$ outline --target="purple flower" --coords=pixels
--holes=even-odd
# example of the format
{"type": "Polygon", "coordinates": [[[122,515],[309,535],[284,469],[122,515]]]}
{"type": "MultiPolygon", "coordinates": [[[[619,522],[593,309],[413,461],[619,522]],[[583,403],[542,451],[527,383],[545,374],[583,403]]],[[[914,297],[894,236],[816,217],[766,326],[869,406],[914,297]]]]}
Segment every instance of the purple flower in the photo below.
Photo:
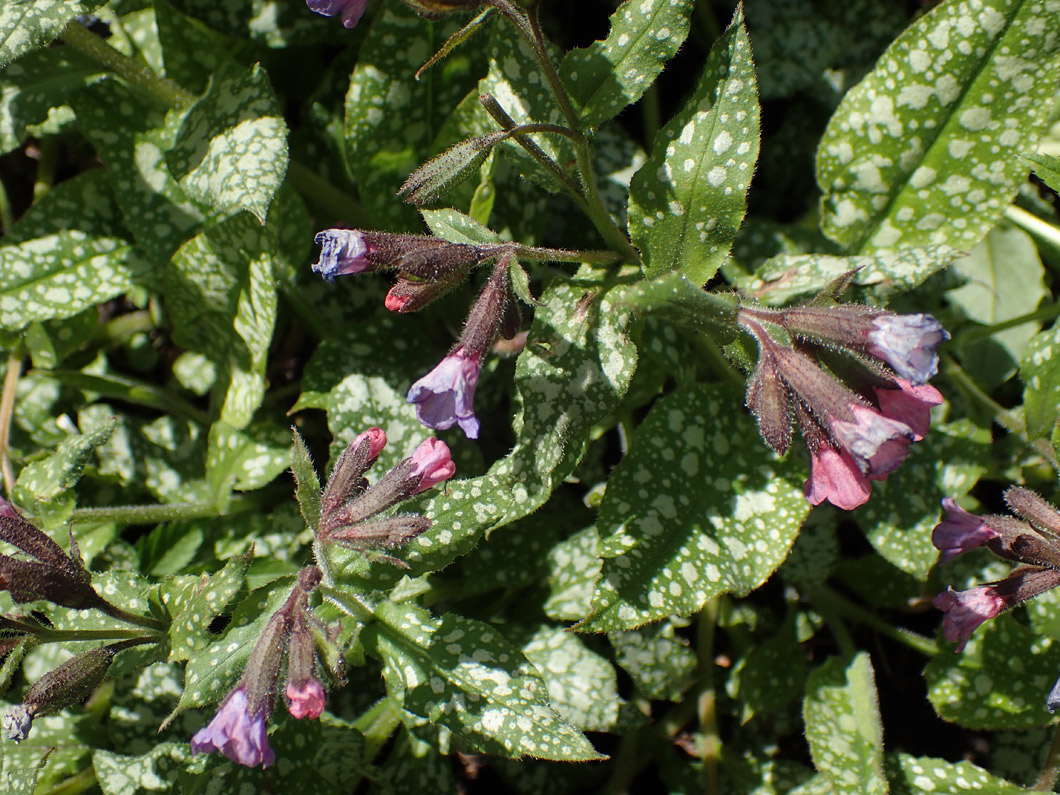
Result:
{"type": "Polygon", "coordinates": [[[930,385],[913,386],[907,379],[898,378],[899,389],[875,389],[875,393],[880,406],[880,413],[887,418],[906,424],[914,433],[913,441],[920,441],[926,436],[930,422],[930,407],[941,404],[943,400],[941,393],[930,385]]]}
{"type": "Polygon", "coordinates": [[[886,361],[902,377],[915,384],[923,384],[937,373],[938,361],[934,348],[950,337],[941,324],[932,316],[923,314],[905,315],[882,314],[874,318],[868,334],[867,350],[870,354],[886,361]]]}
{"type": "Polygon", "coordinates": [[[288,682],[285,692],[289,713],[296,719],[310,718],[315,719],[319,718],[324,709],[326,701],[326,695],[323,685],[315,676],[299,684],[288,682]]]}
{"type": "Polygon", "coordinates": [[[312,270],[321,274],[326,280],[331,281],[338,275],[362,273],[372,265],[368,260],[369,246],[362,232],[358,230],[338,229],[327,229],[317,234],[315,241],[321,248],[319,261],[312,266],[312,270]]]}
{"type": "Polygon", "coordinates": [[[345,27],[351,29],[357,25],[366,8],[367,0],[306,0],[308,8],[315,13],[327,16],[334,16],[340,14],[345,27]]]}
{"type": "Polygon", "coordinates": [[[957,651],[961,651],[975,629],[987,620],[997,616],[1008,607],[1007,600],[998,594],[994,584],[977,586],[968,590],[957,592],[949,588],[934,599],[935,606],[945,612],[942,630],[944,637],[951,642],[959,643],[957,651]]]}
{"type": "Polygon", "coordinates": [[[872,487],[850,454],[846,450],[840,451],[825,443],[820,445],[818,452],[811,456],[811,475],[804,485],[804,492],[807,499],[812,505],[818,505],[826,500],[835,506],[844,510],[851,510],[865,503],[869,498],[872,487]]]}
{"type": "Polygon", "coordinates": [[[981,546],[991,539],[998,537],[998,533],[991,529],[983,519],[960,508],[953,498],[947,497],[941,501],[946,513],[945,519],[936,526],[932,533],[932,544],[942,552],[941,563],[945,564],[963,552],[981,546]]]}
{"type": "Polygon", "coordinates": [[[908,446],[916,434],[908,425],[891,419],[868,407],[853,403],[848,407],[855,418],[852,422],[831,417],[831,431],[838,444],[849,453],[864,474],[871,479],[883,479],[903,462],[908,453],[908,446]]]}
{"type": "Polygon", "coordinates": [[[415,467],[411,474],[412,477],[421,477],[415,493],[424,491],[452,477],[456,468],[451,458],[450,450],[444,442],[432,437],[421,443],[410,457],[415,467]]]}
{"type": "Polygon", "coordinates": [[[266,730],[266,717],[264,712],[254,715],[248,713],[246,687],[242,681],[225,699],[211,722],[192,737],[191,744],[192,753],[206,753],[218,751],[230,760],[248,767],[269,767],[275,760],[275,754],[269,745],[266,730]]]}
{"type": "Polygon", "coordinates": [[[481,366],[481,354],[470,353],[460,344],[430,372],[412,385],[407,396],[407,402],[416,404],[419,421],[428,428],[443,430],[458,424],[468,438],[477,440],[480,424],[473,411],[473,398],[481,366]]]}

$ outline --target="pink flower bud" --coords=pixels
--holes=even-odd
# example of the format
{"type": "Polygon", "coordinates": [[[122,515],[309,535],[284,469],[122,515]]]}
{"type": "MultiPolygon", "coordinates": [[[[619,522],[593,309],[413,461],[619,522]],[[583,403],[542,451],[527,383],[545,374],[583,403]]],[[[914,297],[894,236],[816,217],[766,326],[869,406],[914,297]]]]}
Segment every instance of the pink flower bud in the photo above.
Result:
{"type": "Polygon", "coordinates": [[[373,426],[364,431],[355,438],[351,446],[354,450],[362,441],[367,440],[369,444],[369,460],[375,460],[387,443],[387,438],[385,433],[381,428],[373,426]]]}
{"type": "Polygon", "coordinates": [[[414,467],[412,476],[421,478],[415,494],[428,489],[452,477],[455,472],[455,464],[451,458],[450,450],[444,442],[432,437],[421,443],[411,457],[414,467]]]}
{"type": "Polygon", "coordinates": [[[285,692],[289,712],[295,719],[318,719],[324,710],[326,700],[326,694],[322,683],[317,678],[311,678],[299,684],[288,682],[285,692]]]}
{"type": "Polygon", "coordinates": [[[961,553],[980,546],[992,539],[998,537],[998,533],[991,529],[983,519],[964,510],[951,498],[947,497],[942,500],[942,504],[946,511],[945,519],[936,526],[932,533],[932,544],[942,552],[941,563],[945,564],[961,553]]]}

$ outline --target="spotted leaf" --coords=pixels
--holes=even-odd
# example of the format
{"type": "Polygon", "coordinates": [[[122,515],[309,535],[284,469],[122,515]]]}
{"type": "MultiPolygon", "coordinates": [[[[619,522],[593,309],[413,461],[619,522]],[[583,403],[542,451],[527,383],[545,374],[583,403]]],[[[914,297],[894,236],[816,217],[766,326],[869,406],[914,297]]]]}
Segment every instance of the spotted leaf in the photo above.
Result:
{"type": "Polygon", "coordinates": [[[377,622],[367,629],[383,662],[388,691],[411,713],[434,723],[440,723],[472,747],[481,751],[513,758],[527,757],[565,761],[601,759],[583,735],[563,720],[549,704],[547,688],[531,663],[492,627],[451,613],[439,619],[412,605],[383,601],[376,609],[377,622]]]}
{"type": "Polygon", "coordinates": [[[173,620],[170,626],[171,661],[187,660],[195,653],[205,648],[211,642],[210,627],[215,618],[221,615],[235,595],[246,586],[245,576],[250,563],[250,556],[240,556],[228,561],[220,571],[212,575],[203,574],[196,581],[164,598],[164,603],[173,620]]]}
{"type": "Polygon", "coordinates": [[[667,62],[675,55],[688,34],[690,17],[693,6],[692,0],[627,0],[612,14],[610,31],[606,39],[595,42],[588,47],[571,51],[564,57],[559,73],[584,125],[594,127],[618,114],[624,107],[637,101],[652,84],[667,62]]]}
{"type": "Polygon", "coordinates": [[[598,554],[604,560],[589,616],[577,629],[596,632],[629,629],[675,614],[685,616],[698,612],[709,599],[726,592],[747,593],[761,584],[784,560],[810,507],[802,494],[803,466],[794,460],[781,461],[760,441],[752,420],[745,414],[740,397],[720,392],[716,385],[683,389],[657,402],[635,433],[629,452],[610,477],[597,524],[601,538],[598,554]]]}
{"type": "Polygon", "coordinates": [[[287,128],[267,74],[258,64],[247,71],[233,67],[222,69],[215,73],[205,93],[186,113],[172,148],[166,153],[166,162],[185,192],[219,211],[248,210],[264,224],[272,200],[287,171],[287,128]]]}
{"type": "Polygon", "coordinates": [[[1028,436],[1033,439],[1050,437],[1060,417],[1060,326],[1055,326],[1033,337],[1024,350],[1020,365],[1020,378],[1024,385],[1024,415],[1028,436]]]}
{"type": "Polygon", "coordinates": [[[834,657],[810,674],[804,706],[806,733],[815,766],[832,784],[834,791],[885,795],[889,790],[883,774],[883,733],[872,664],[867,654],[859,653],[848,666],[839,658],[834,657]]]}
{"type": "Polygon", "coordinates": [[[1055,20],[1060,8],[1055,0],[962,0],[940,4],[916,21],[882,54],[873,71],[845,96],[828,125],[817,153],[817,180],[825,194],[821,204],[823,232],[849,251],[862,254],[895,248],[940,245],[969,250],[996,222],[1026,176],[1026,166],[1017,155],[1034,150],[1048,118],[1047,112],[1060,72],[1060,38],[1055,35],[1055,20]]]}
{"type": "Polygon", "coordinates": [[[745,199],[759,151],[759,106],[750,46],[743,23],[742,8],[738,7],[731,25],[713,47],[694,93],[678,114],[658,133],[649,159],[634,176],[630,186],[629,211],[630,235],[643,255],[649,276],[677,270],[699,285],[711,279],[727,255],[746,211],[745,199]]]}
{"type": "Polygon", "coordinates": [[[0,68],[20,55],[49,42],[59,35],[68,22],[78,15],[90,13],[104,3],[99,0],[54,0],[50,2],[40,2],[36,0],[13,0],[0,6],[0,68]]]}
{"type": "Polygon", "coordinates": [[[1060,158],[1050,155],[1036,154],[1032,155],[1023,155],[1023,159],[1029,162],[1032,170],[1040,179],[1056,192],[1060,193],[1060,158]]]}
{"type": "Polygon", "coordinates": [[[886,754],[885,765],[887,776],[891,783],[891,792],[897,795],[920,795],[924,793],[947,793],[951,795],[970,795],[988,793],[992,795],[1023,795],[1027,792],[1026,788],[1008,782],[967,761],[955,763],[936,758],[917,758],[907,754],[886,754]]]}

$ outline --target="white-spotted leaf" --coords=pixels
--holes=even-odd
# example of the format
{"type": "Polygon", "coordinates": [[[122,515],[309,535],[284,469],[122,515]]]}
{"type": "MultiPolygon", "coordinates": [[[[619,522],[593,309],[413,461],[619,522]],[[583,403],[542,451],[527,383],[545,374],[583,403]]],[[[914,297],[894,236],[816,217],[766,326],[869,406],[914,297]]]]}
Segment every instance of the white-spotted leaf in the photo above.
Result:
{"type": "Polygon", "coordinates": [[[605,563],[596,587],[590,616],[577,628],[597,632],[630,629],[672,615],[690,616],[719,593],[748,593],[767,579],[786,556],[810,507],[801,490],[806,471],[796,458],[781,461],[759,440],[756,428],[743,409],[741,397],[704,385],[683,389],[657,402],[635,433],[629,452],[610,477],[597,524],[601,539],[598,552],[605,563]]]}
{"type": "Polygon", "coordinates": [[[822,189],[822,228],[825,234],[853,253],[945,244],[966,251],[976,244],[996,222],[1026,176],[1027,168],[1018,155],[1034,150],[1044,127],[1060,71],[1060,39],[1054,31],[1059,7],[1054,0],[959,0],[939,4],[912,24],[883,54],[872,71],[843,98],[822,139],[816,159],[817,180],[822,189]]]}
{"type": "Polygon", "coordinates": [[[187,660],[196,652],[206,647],[212,639],[209,630],[214,619],[221,615],[232,599],[245,585],[245,576],[250,563],[249,556],[240,556],[228,561],[222,570],[212,575],[203,574],[193,583],[178,591],[172,591],[163,595],[163,602],[172,618],[169,633],[171,648],[170,661],[187,660]]]}
{"type": "Polygon", "coordinates": [[[103,4],[100,0],[8,0],[0,6],[0,68],[25,52],[48,43],[60,34],[64,27],[76,16],[90,13],[103,4]]]}
{"type": "Polygon", "coordinates": [[[728,254],[746,210],[745,198],[759,152],[759,105],[750,47],[739,6],[731,24],[713,47],[692,97],[656,138],[650,159],[634,176],[630,186],[629,223],[631,237],[643,255],[649,276],[677,270],[699,285],[709,281],[728,254]]]}

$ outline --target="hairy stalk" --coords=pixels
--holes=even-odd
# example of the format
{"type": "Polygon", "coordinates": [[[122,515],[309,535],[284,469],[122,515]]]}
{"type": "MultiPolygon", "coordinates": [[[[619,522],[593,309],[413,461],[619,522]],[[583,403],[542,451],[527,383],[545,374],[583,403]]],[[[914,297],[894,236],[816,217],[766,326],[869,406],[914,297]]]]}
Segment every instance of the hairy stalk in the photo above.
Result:
{"type": "Polygon", "coordinates": [[[1003,212],[1006,219],[1035,237],[1050,244],[1054,248],[1060,250],[1060,229],[1046,222],[1029,212],[1015,205],[1011,205],[1003,212]]]}
{"type": "Polygon", "coordinates": [[[718,792],[718,767],[721,745],[717,720],[716,695],[713,678],[714,656],[714,636],[718,611],[718,599],[709,600],[700,613],[697,628],[697,656],[700,675],[700,684],[698,688],[697,711],[699,730],[696,745],[701,761],[700,779],[702,792],[712,795],[718,792]]]}
{"type": "Polygon", "coordinates": [[[940,653],[938,645],[931,639],[905,629],[897,628],[822,583],[807,590],[807,596],[815,607],[826,606],[828,610],[833,610],[865,624],[882,634],[928,657],[933,657],[940,653]]]}
{"type": "MultiPolygon", "coordinates": [[[[119,640],[132,646],[159,642],[162,638],[156,635],[150,636],[145,636],[142,629],[67,630],[57,630],[42,628],[31,633],[37,640],[43,643],[106,640],[119,640]]],[[[156,628],[165,629],[165,625],[156,628]]]]}
{"type": "Polygon", "coordinates": [[[1026,323],[1050,319],[1060,315],[1060,301],[1040,307],[1034,311],[992,325],[973,328],[954,337],[953,344],[958,346],[987,338],[1006,330],[1026,323]]]}
{"type": "Polygon", "coordinates": [[[14,219],[9,196],[2,179],[0,179],[0,234],[6,234],[10,229],[14,223],[14,219]]]}
{"type": "Polygon", "coordinates": [[[248,495],[235,495],[223,506],[211,503],[177,503],[161,505],[133,505],[75,509],[70,519],[70,523],[87,522],[115,522],[119,524],[156,524],[162,522],[228,516],[254,510],[262,506],[262,500],[248,495]]]}
{"type": "Polygon", "coordinates": [[[8,360],[2,390],[0,394],[0,469],[3,477],[5,492],[10,497],[15,484],[15,478],[9,452],[10,432],[18,383],[21,371],[21,358],[20,351],[21,345],[16,345],[16,350],[11,353],[8,360]]]}
{"type": "Polygon", "coordinates": [[[371,229],[376,227],[363,205],[333,185],[307,166],[292,159],[288,165],[287,177],[298,192],[306,201],[322,218],[333,217],[340,218],[356,228],[371,229]]]}
{"type": "MultiPolygon", "coordinates": [[[[363,714],[353,723],[353,727],[363,735],[365,741],[364,750],[364,763],[371,763],[379,751],[383,747],[400,724],[400,711],[391,699],[387,697],[378,702],[363,714]]],[[[357,789],[355,784],[349,791],[357,789]]]]}
{"type": "Polygon", "coordinates": [[[108,602],[105,607],[99,607],[101,611],[112,617],[127,623],[146,628],[156,630],[166,630],[168,625],[166,623],[148,616],[143,616],[130,613],[108,602]]]}
{"type": "Polygon", "coordinates": [[[1041,774],[1032,789],[1036,791],[1053,792],[1060,772],[1060,723],[1053,728],[1053,737],[1047,754],[1046,761],[1041,774]]]}
{"type": "Polygon", "coordinates": [[[521,257],[525,259],[558,262],[605,264],[616,264],[622,260],[621,255],[609,250],[604,251],[598,250],[574,251],[542,247],[526,246],[519,244],[512,244],[510,248],[517,258],[521,257]]]}

